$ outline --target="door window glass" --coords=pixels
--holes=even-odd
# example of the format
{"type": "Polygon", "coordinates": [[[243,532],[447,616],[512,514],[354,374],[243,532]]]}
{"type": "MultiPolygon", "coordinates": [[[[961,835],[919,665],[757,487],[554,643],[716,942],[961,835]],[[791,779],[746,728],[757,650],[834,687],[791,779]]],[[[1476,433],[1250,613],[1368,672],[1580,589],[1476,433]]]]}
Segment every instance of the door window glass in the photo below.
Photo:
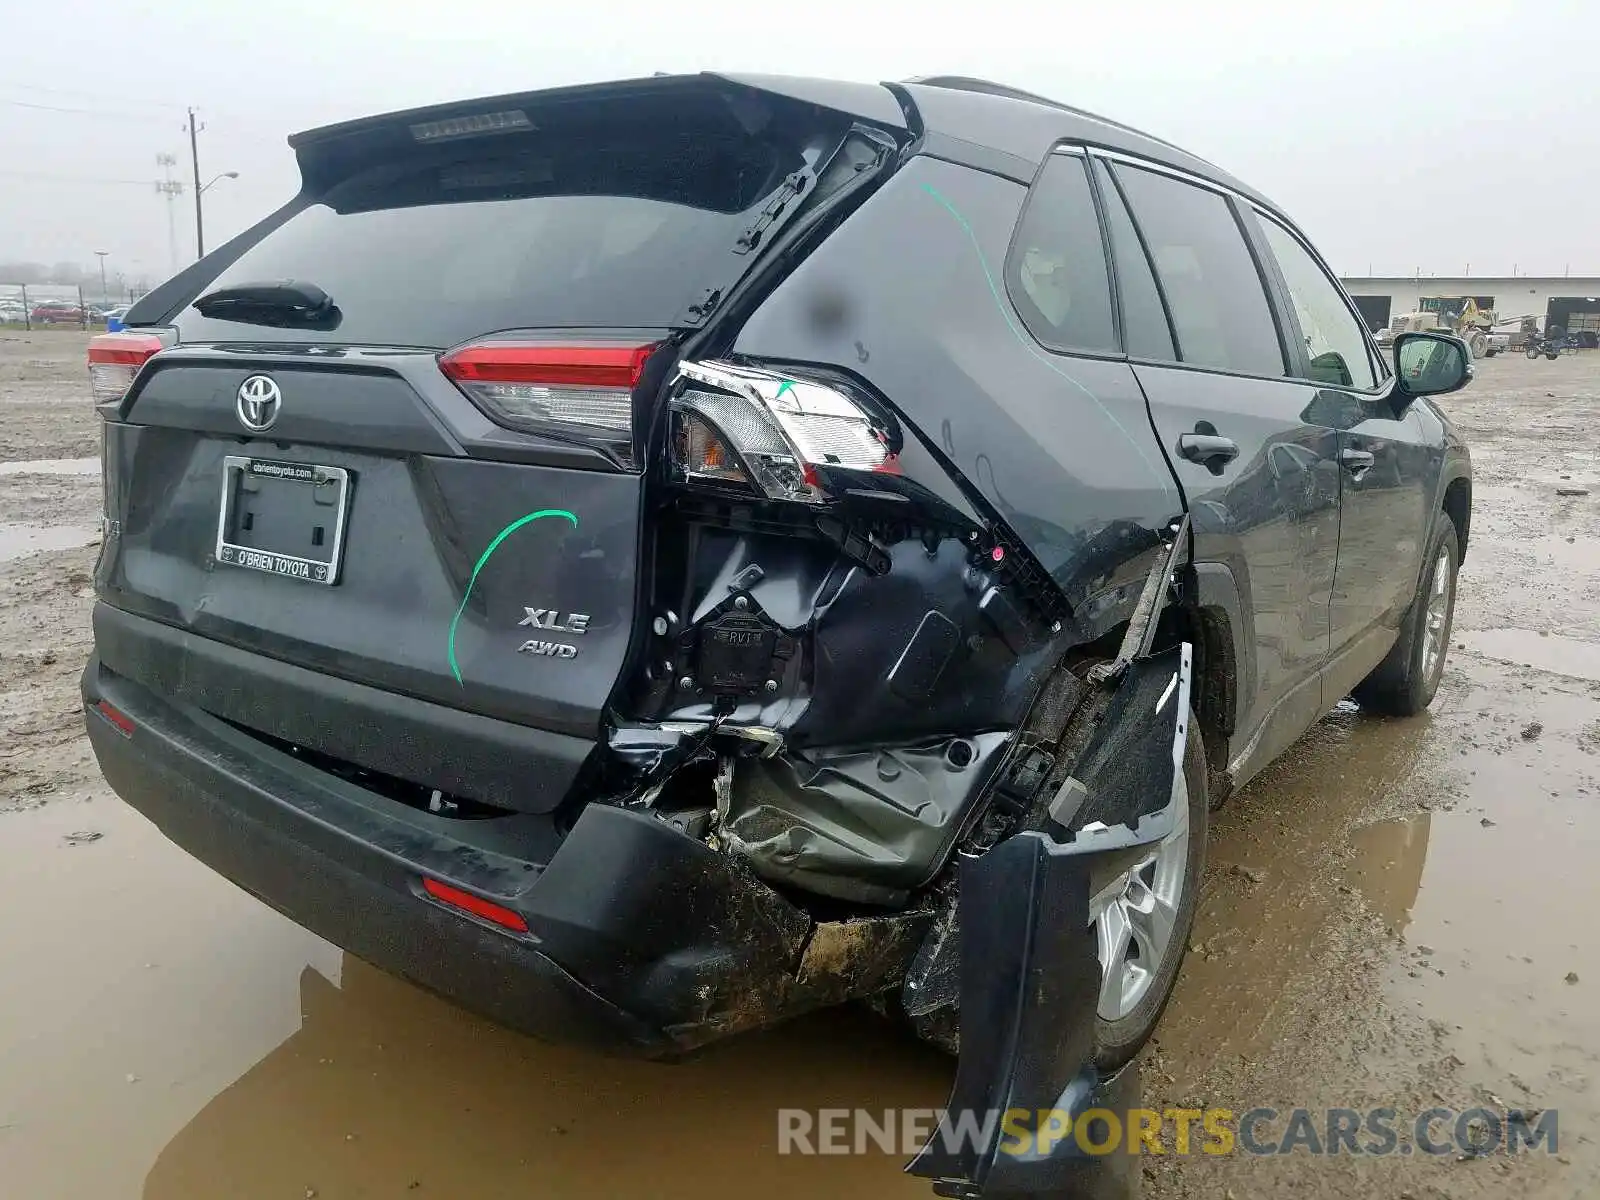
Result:
{"type": "Polygon", "coordinates": [[[1094,166],[1107,217],[1122,313],[1124,344],[1128,354],[1136,357],[1175,360],[1177,356],[1164,306],[1147,256],[1120,195],[1104,163],[1098,160],[1094,166]]]}
{"type": "Polygon", "coordinates": [[[1342,293],[1298,240],[1274,220],[1261,215],[1260,223],[1294,305],[1310,363],[1309,378],[1320,383],[1369,389],[1377,385],[1367,346],[1367,338],[1358,319],[1345,302],[1342,293]]]}
{"type": "Polygon", "coordinates": [[[1118,166],[1116,172],[1150,252],[1170,310],[1182,361],[1199,366],[1259,375],[1282,376],[1284,365],[1275,325],[1260,275],[1229,204],[1221,194],[1155,172],[1118,166]]]}

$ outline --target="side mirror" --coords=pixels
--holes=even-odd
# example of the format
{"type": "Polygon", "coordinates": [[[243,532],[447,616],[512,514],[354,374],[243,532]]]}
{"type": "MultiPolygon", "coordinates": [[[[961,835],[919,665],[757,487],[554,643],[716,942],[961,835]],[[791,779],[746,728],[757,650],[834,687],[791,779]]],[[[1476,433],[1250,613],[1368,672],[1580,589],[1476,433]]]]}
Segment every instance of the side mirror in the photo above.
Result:
{"type": "Polygon", "coordinates": [[[1467,385],[1475,375],[1470,352],[1464,340],[1453,335],[1430,332],[1405,332],[1394,337],[1394,354],[1398,392],[1402,399],[1453,392],[1467,385]]]}

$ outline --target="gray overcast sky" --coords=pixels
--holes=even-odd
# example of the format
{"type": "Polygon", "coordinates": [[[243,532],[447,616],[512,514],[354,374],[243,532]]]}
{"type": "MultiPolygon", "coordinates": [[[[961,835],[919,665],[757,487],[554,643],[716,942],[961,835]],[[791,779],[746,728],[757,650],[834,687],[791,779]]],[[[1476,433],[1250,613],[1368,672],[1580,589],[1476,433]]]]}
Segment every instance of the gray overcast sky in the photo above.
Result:
{"type": "MultiPolygon", "coordinates": [[[[112,269],[159,278],[169,272],[166,207],[151,185],[157,152],[174,153],[188,172],[182,105],[201,109],[201,173],[242,172],[206,193],[208,244],[218,244],[290,195],[297,176],[283,136],[304,127],[415,104],[661,71],[740,70],[878,80],[934,73],[978,74],[1080,105],[1168,138],[1226,167],[1287,207],[1341,273],[1510,273],[1600,273],[1600,17],[1583,2],[1418,4],[1347,0],[1335,4],[1135,3],[1121,5],[822,2],[501,2],[407,3],[402,0],[169,0],[157,7],[96,0],[0,1],[0,260],[93,262],[93,251],[108,250],[112,269]]],[[[192,200],[178,206],[180,255],[193,255],[192,200]]]]}

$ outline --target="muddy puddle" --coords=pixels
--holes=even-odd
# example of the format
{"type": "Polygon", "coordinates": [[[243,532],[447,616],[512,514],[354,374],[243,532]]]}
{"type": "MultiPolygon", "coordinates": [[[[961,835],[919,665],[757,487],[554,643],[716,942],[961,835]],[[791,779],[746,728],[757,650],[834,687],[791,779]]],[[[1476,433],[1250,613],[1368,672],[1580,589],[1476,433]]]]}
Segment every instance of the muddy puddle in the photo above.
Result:
{"type": "Polygon", "coordinates": [[[83,457],[85,458],[20,460],[0,462],[0,476],[19,475],[63,475],[94,476],[100,473],[101,463],[98,457],[83,457]]]}
{"type": "Polygon", "coordinates": [[[56,526],[44,527],[0,523],[0,563],[45,551],[88,545],[100,537],[101,530],[91,527],[56,526]]]}
{"type": "Polygon", "coordinates": [[[801,1158],[776,1154],[778,1108],[933,1107],[945,1099],[950,1069],[944,1058],[894,1034],[864,1011],[826,1013],[671,1066],[600,1058],[513,1035],[352,959],[262,907],[168,845],[149,823],[114,801],[97,795],[6,817],[0,845],[0,910],[33,918],[0,922],[0,962],[28,964],[0,981],[0,1195],[114,1198],[438,1196],[928,1196],[926,1185],[898,1176],[899,1160],[882,1156],[801,1158]]]}
{"type": "Polygon", "coordinates": [[[1560,635],[1515,628],[1499,628],[1478,631],[1464,635],[1462,642],[1468,648],[1495,659],[1552,673],[1592,681],[1600,681],[1600,642],[1590,642],[1560,635]]]}

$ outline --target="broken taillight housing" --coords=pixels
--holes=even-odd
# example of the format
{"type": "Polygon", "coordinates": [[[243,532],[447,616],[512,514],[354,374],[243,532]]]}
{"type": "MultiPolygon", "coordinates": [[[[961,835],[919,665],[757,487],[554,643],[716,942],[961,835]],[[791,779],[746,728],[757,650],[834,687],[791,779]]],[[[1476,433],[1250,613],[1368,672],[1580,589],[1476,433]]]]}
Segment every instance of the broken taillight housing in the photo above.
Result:
{"type": "Polygon", "coordinates": [[[98,335],[90,339],[87,352],[87,360],[93,402],[97,405],[120,401],[127,393],[144,363],[169,345],[169,337],[160,333],[125,331],[98,335]]]}
{"type": "Polygon", "coordinates": [[[510,428],[577,439],[604,446],[622,465],[632,465],[632,392],[655,345],[609,341],[549,343],[518,338],[484,339],[445,353],[439,359],[440,370],[493,421],[510,428]]]}
{"type": "Polygon", "coordinates": [[[897,437],[889,422],[836,384],[728,361],[680,363],[674,399],[673,459],[685,479],[749,487],[771,499],[821,504],[829,498],[823,477],[828,471],[881,472],[896,470],[897,437]]]}

